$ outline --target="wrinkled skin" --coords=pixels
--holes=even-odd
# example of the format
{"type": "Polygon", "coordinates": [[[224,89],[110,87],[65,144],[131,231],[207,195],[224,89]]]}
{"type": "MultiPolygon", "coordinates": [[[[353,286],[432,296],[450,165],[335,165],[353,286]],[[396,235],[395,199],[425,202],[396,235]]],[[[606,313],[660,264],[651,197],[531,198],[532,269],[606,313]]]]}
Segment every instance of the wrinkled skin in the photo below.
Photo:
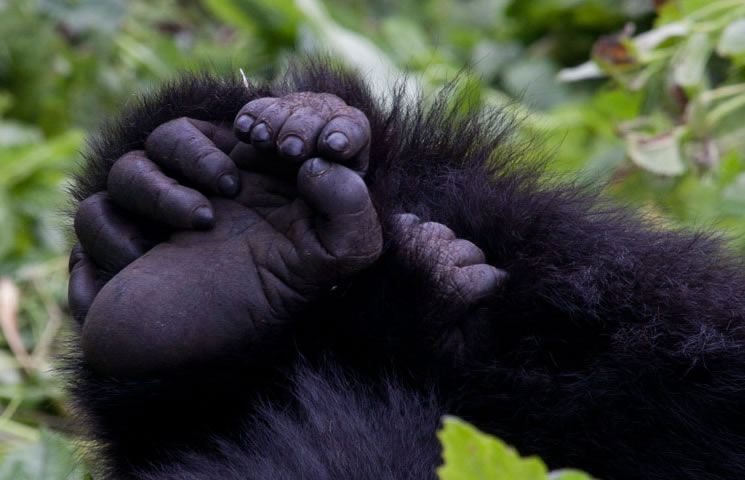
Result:
{"type": "MultiPolygon", "coordinates": [[[[281,99],[263,99],[249,103],[237,117],[236,134],[257,145],[241,144],[232,155],[236,162],[273,175],[236,170],[228,156],[213,144],[213,138],[187,130],[195,121],[180,119],[160,127],[148,139],[145,152],[130,152],[116,163],[109,178],[109,194],[132,211],[181,226],[209,228],[205,231],[179,230],[120,271],[95,295],[100,282],[93,280],[88,292],[75,292],[76,278],[71,281],[71,302],[76,311],[86,310],[78,304],[93,300],[83,325],[83,347],[86,357],[97,370],[114,375],[137,375],[189,365],[250,346],[262,357],[261,345],[275,339],[285,325],[324,289],[373,263],[382,252],[381,228],[361,174],[366,170],[369,127],[364,116],[330,95],[295,94],[281,99]],[[236,196],[203,198],[199,193],[170,181],[154,164],[216,192],[236,196]],[[323,152],[328,160],[315,157],[323,152]]],[[[133,241],[126,260],[106,262],[110,242],[121,241],[118,228],[112,228],[111,241],[100,240],[101,218],[85,213],[110,200],[94,197],[80,208],[75,227],[86,251],[99,251],[97,264],[109,264],[112,272],[145,249],[136,234],[130,235],[133,241]]],[[[87,275],[76,270],[73,258],[73,277],[87,275]]],[[[86,263],[80,248],[73,254],[86,263]]]]}
{"type": "Polygon", "coordinates": [[[85,170],[78,177],[74,195],[82,202],[75,222],[79,243],[71,256],[70,302],[75,317],[82,325],[86,352],[77,337],[67,368],[74,376],[69,387],[83,419],[101,448],[103,478],[247,480],[249,478],[433,479],[440,460],[435,431],[441,414],[457,415],[512,444],[523,454],[540,455],[553,468],[582,467],[598,478],[742,479],[745,280],[741,259],[706,234],[666,231],[573,185],[558,185],[502,147],[504,123],[494,115],[462,118],[448,114],[451,100],[431,108],[427,105],[379,107],[361,79],[314,61],[280,79],[276,87],[189,76],[125,113],[113,128],[94,141],[85,170]],[[323,223],[330,218],[320,200],[352,192],[334,207],[354,209],[366,191],[343,179],[309,192],[300,188],[344,167],[358,177],[366,172],[365,126],[354,119],[360,116],[332,99],[306,93],[274,99],[261,97],[271,93],[309,90],[333,92],[370,117],[370,176],[366,180],[380,221],[386,249],[367,269],[342,253],[333,257],[288,255],[303,252],[305,244],[324,247],[347,238],[366,239],[343,225],[334,231],[323,223]],[[309,228],[299,237],[277,227],[296,217],[309,228]],[[334,167],[319,177],[309,176],[318,156],[334,167]],[[500,285],[488,263],[505,266],[510,280],[500,285]],[[290,123],[297,135],[284,135],[290,113],[311,106],[290,123]],[[136,266],[149,264],[147,277],[133,273],[136,266]],[[259,194],[247,208],[244,192],[259,194]],[[291,206],[304,203],[308,218],[291,206]]]}
{"type": "MultiPolygon", "coordinates": [[[[320,293],[374,263],[382,251],[381,227],[362,176],[368,167],[370,127],[364,115],[330,94],[299,93],[280,98],[263,98],[247,103],[236,116],[233,133],[204,121],[182,118],[161,125],[148,138],[145,151],[132,151],[117,160],[109,174],[108,189],[82,202],[74,223],[81,242],[71,253],[70,303],[83,327],[83,349],[90,364],[101,372],[122,377],[156,373],[250,350],[257,360],[266,361],[287,325],[320,293]],[[173,229],[163,242],[149,238],[148,224],[135,221],[144,218],[173,229]],[[195,186],[190,189],[166,175],[164,171],[195,186]]],[[[432,259],[432,295],[465,309],[496,290],[506,277],[504,272],[486,264],[482,251],[472,243],[458,238],[446,226],[401,213],[393,221],[402,262],[422,255],[432,259]]]]}

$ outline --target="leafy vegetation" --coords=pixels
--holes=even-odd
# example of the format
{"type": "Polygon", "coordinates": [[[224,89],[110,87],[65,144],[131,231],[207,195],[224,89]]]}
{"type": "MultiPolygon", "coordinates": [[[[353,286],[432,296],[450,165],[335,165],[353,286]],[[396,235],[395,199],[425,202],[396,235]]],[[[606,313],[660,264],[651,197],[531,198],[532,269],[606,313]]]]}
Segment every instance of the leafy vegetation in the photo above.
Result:
{"type": "MultiPolygon", "coordinates": [[[[78,464],[71,445],[60,438],[74,429],[65,415],[65,397],[50,370],[66,314],[66,254],[69,244],[65,222],[59,220],[66,207],[65,185],[88,131],[135,96],[184,70],[209,69],[266,77],[281,69],[290,54],[300,51],[329,51],[364,71],[380,91],[390,87],[406,72],[412,86],[422,85],[424,95],[457,78],[457,92],[473,106],[506,106],[524,121],[518,134],[542,142],[533,142],[558,176],[606,184],[609,192],[671,225],[723,228],[736,247],[745,249],[745,128],[745,4],[744,0],[467,0],[200,0],[0,0],[0,197],[0,479],[81,479],[85,470],[78,464]]],[[[539,459],[520,459],[495,439],[484,437],[460,422],[447,420],[442,434],[447,462],[441,478],[586,478],[578,473],[547,474],[539,459]]]]}
{"type": "Polygon", "coordinates": [[[591,476],[576,470],[561,470],[549,472],[542,460],[536,457],[522,457],[513,449],[497,438],[483,433],[467,423],[454,417],[446,417],[443,421],[443,427],[438,436],[443,446],[444,465],[439,468],[438,475],[441,480],[591,480],[591,476]]]}

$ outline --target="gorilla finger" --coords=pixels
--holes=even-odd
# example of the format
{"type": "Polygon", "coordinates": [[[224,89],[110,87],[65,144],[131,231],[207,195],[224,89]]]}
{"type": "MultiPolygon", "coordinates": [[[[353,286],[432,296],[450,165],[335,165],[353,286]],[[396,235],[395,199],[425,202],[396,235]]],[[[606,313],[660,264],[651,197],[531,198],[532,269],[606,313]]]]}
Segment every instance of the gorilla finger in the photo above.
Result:
{"type": "Polygon", "coordinates": [[[448,259],[453,265],[462,267],[479,264],[485,264],[486,258],[482,250],[470,241],[463,239],[456,239],[449,242],[446,247],[447,251],[448,259]]]}
{"type": "Polygon", "coordinates": [[[319,135],[318,144],[318,151],[321,156],[346,165],[356,171],[364,174],[367,170],[369,158],[370,126],[367,117],[358,109],[346,106],[335,110],[334,115],[328,122],[319,135]]]}
{"type": "Polygon", "coordinates": [[[147,137],[145,149],[149,158],[165,170],[184,178],[212,192],[231,197],[236,195],[240,188],[238,169],[228,155],[217,147],[214,140],[218,127],[210,123],[182,117],[160,125],[147,137]]]}
{"type": "Polygon", "coordinates": [[[276,148],[276,142],[277,136],[285,122],[292,112],[292,105],[281,99],[276,101],[263,110],[258,116],[252,126],[249,135],[250,143],[260,150],[264,151],[276,148]]]}
{"type": "Polygon", "coordinates": [[[436,222],[426,222],[419,225],[418,229],[421,233],[421,234],[427,238],[445,240],[454,240],[456,237],[452,230],[444,224],[436,222]]]}
{"type": "Polygon", "coordinates": [[[236,137],[243,142],[250,143],[250,134],[252,126],[261,113],[270,105],[278,100],[273,97],[264,97],[249,102],[243,106],[236,116],[233,127],[236,137]]]}
{"type": "Polygon", "coordinates": [[[450,271],[446,280],[446,290],[445,294],[454,296],[457,300],[468,305],[474,304],[487,298],[496,292],[504,283],[509,276],[505,271],[484,263],[454,269],[450,271]]]}
{"type": "MultiPolygon", "coordinates": [[[[274,151],[260,152],[252,145],[248,143],[239,142],[230,153],[230,157],[240,169],[251,172],[271,174],[280,176],[287,175],[295,175],[297,172],[297,165],[290,162],[281,161],[274,151]]],[[[247,185],[243,184],[245,189],[247,185]]]]}
{"type": "Polygon", "coordinates": [[[147,250],[145,241],[139,228],[126,219],[117,209],[106,192],[100,192],[82,201],[74,218],[74,228],[81,245],[96,264],[109,273],[116,273],[140,256],[147,250]]]}
{"type": "Polygon", "coordinates": [[[149,160],[142,151],[134,151],[126,154],[115,162],[109,174],[107,186],[110,197],[115,203],[129,211],[180,229],[209,229],[214,223],[214,214],[210,202],[201,193],[178,184],[175,180],[163,174],[155,163],[149,160]]]}
{"type": "Polygon", "coordinates": [[[78,323],[82,325],[89,309],[95,297],[103,286],[104,282],[98,278],[96,266],[85,252],[81,244],[77,243],[73,248],[70,258],[70,278],[68,286],[68,304],[73,317],[78,323]]]}
{"type": "Polygon", "coordinates": [[[279,153],[284,159],[290,160],[294,160],[296,164],[300,161],[308,158],[308,156],[315,153],[316,144],[319,134],[326,123],[326,118],[320,115],[316,108],[309,107],[302,107],[294,111],[285,122],[282,127],[277,138],[277,145],[279,153]]]}
{"type": "Polygon", "coordinates": [[[199,130],[207,136],[215,145],[218,149],[227,154],[229,154],[239,141],[232,129],[232,126],[217,125],[209,122],[192,119],[191,122],[198,126],[199,130]]]}
{"type": "Polygon", "coordinates": [[[382,237],[380,225],[366,185],[360,176],[350,169],[338,164],[332,164],[321,158],[313,158],[305,162],[298,173],[298,190],[307,202],[320,216],[316,224],[316,232],[322,246],[338,259],[343,257],[364,262],[378,257],[382,248],[382,237]]]}

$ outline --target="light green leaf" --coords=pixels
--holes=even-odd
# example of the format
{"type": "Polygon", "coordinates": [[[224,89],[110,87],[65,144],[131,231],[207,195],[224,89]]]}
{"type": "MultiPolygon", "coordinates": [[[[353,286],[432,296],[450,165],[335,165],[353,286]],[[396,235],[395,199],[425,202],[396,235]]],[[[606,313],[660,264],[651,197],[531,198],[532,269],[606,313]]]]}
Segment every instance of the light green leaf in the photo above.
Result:
{"type": "Polygon", "coordinates": [[[712,43],[707,34],[703,33],[696,33],[687,40],[683,47],[678,53],[674,62],[673,75],[676,84],[685,87],[692,87],[702,85],[707,63],[713,47],[712,43]]]}
{"type": "Polygon", "coordinates": [[[78,33],[89,31],[97,31],[107,34],[112,34],[119,28],[126,11],[126,0],[42,0],[39,4],[40,10],[63,23],[71,31],[78,33]]]}
{"type": "Polygon", "coordinates": [[[78,480],[83,478],[84,472],[80,464],[78,456],[68,443],[60,436],[47,431],[42,431],[40,441],[33,443],[24,444],[12,451],[0,461],[0,478],[18,480],[56,480],[63,479],[78,480]]]}
{"type": "Polygon", "coordinates": [[[671,131],[658,136],[650,137],[636,133],[629,133],[627,136],[627,151],[632,161],[641,168],[656,174],[670,176],[681,175],[685,170],[685,165],[682,160],[680,153],[679,140],[681,134],[677,131],[671,131]]]}
{"type": "Polygon", "coordinates": [[[438,434],[443,446],[444,465],[438,469],[439,479],[444,480],[546,480],[547,469],[544,463],[537,457],[521,458],[515,450],[496,438],[482,433],[472,426],[461,420],[454,417],[446,417],[443,422],[445,426],[438,434]]]}
{"type": "Polygon", "coordinates": [[[735,56],[745,54],[745,18],[741,18],[732,22],[725,28],[720,37],[717,47],[717,53],[722,56],[735,56]]]}
{"type": "Polygon", "coordinates": [[[382,23],[382,31],[389,46],[391,51],[403,62],[409,62],[414,59],[427,55],[429,51],[425,34],[419,26],[414,21],[401,17],[394,16],[385,19],[382,23]]]}
{"type": "Polygon", "coordinates": [[[6,189],[0,184],[0,260],[4,257],[13,249],[15,241],[14,235],[17,224],[17,220],[12,209],[12,203],[6,189]]]}
{"type": "Polygon", "coordinates": [[[667,24],[640,34],[633,38],[633,43],[638,53],[643,56],[649,54],[655,48],[669,38],[677,37],[687,35],[690,30],[690,24],[684,21],[667,24]]]}
{"type": "Polygon", "coordinates": [[[14,148],[0,149],[0,185],[13,186],[42,170],[55,170],[60,171],[70,167],[72,157],[76,156],[82,144],[84,134],[79,130],[69,130],[63,134],[43,142],[14,148]]]}
{"type": "Polygon", "coordinates": [[[5,147],[9,147],[26,143],[37,142],[42,140],[42,131],[37,127],[11,120],[2,120],[0,123],[0,148],[5,147]]]}
{"type": "Polygon", "coordinates": [[[247,12],[236,2],[229,0],[204,0],[204,6],[212,12],[218,18],[246,32],[254,32],[257,28],[255,22],[247,12]]]}
{"type": "Polygon", "coordinates": [[[574,82],[588,79],[601,78],[606,76],[606,74],[593,59],[575,67],[561,69],[557,76],[557,80],[561,82],[574,82]]]}
{"type": "Polygon", "coordinates": [[[403,78],[406,82],[407,92],[414,99],[419,91],[418,84],[415,80],[404,75],[394,64],[372,41],[365,37],[341,26],[333,20],[319,0],[295,0],[296,7],[304,15],[304,19],[310,27],[319,42],[318,49],[322,51],[329,50],[338,55],[365,76],[370,86],[378,93],[386,93],[403,78]]]}
{"type": "Polygon", "coordinates": [[[549,480],[592,480],[592,477],[585,473],[581,471],[569,469],[562,469],[550,473],[548,477],[549,480]]]}

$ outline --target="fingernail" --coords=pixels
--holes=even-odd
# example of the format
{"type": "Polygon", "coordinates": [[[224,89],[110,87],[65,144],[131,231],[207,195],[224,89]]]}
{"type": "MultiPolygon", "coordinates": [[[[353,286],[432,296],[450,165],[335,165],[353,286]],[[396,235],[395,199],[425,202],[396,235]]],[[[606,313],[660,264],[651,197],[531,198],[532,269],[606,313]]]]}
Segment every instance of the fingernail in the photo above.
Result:
{"type": "Polygon", "coordinates": [[[334,132],[327,137],[326,141],[328,146],[332,149],[338,152],[342,152],[347,148],[349,144],[349,140],[347,136],[340,132],[334,132]]]}
{"type": "Polygon", "coordinates": [[[279,149],[281,154],[285,156],[292,157],[298,157],[303,153],[303,149],[304,143],[300,137],[293,135],[288,135],[281,143],[279,149]]]}
{"type": "Polygon", "coordinates": [[[322,175],[332,168],[332,164],[321,158],[317,158],[310,160],[308,171],[310,176],[320,176],[322,175]]]}
{"type": "Polygon", "coordinates": [[[224,195],[232,197],[238,193],[239,187],[239,183],[238,179],[235,175],[231,174],[224,174],[218,181],[218,188],[220,192],[224,195]]]}
{"type": "Polygon", "coordinates": [[[207,206],[201,206],[196,208],[192,215],[192,226],[197,229],[207,229],[213,226],[214,222],[214,216],[213,212],[211,208],[207,206]]]}
{"type": "Polygon", "coordinates": [[[251,134],[251,140],[258,142],[266,142],[270,140],[270,133],[268,127],[266,123],[263,122],[258,124],[252,129],[251,134]]]}
{"type": "Polygon", "coordinates": [[[254,118],[247,114],[239,116],[235,123],[235,131],[242,133],[248,133],[250,129],[254,122],[254,118]]]}

